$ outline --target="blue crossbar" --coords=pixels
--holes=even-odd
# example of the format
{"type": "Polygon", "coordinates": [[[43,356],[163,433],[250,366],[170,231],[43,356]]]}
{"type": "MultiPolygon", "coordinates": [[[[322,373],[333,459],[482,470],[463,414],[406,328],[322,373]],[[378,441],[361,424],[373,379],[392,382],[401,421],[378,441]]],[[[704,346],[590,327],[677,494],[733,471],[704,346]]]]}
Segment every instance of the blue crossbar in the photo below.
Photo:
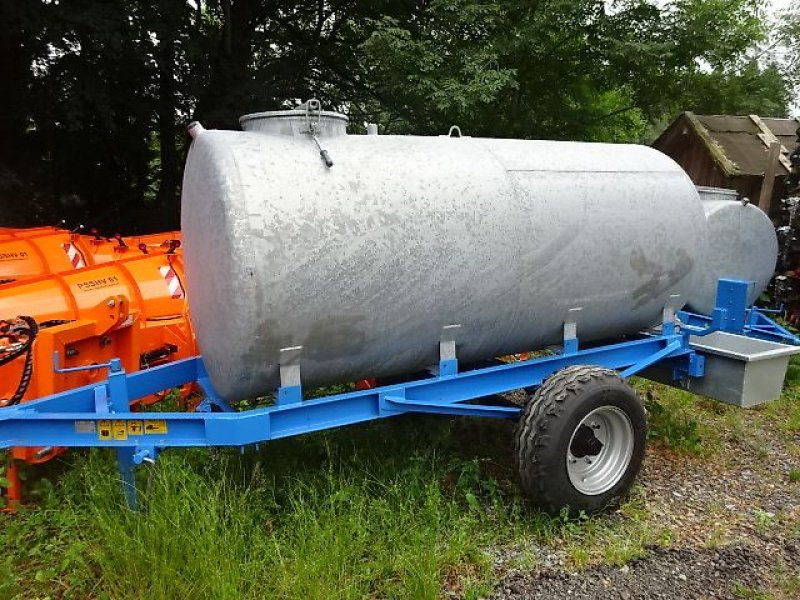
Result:
{"type": "Polygon", "coordinates": [[[536,386],[555,371],[570,365],[590,364],[623,370],[636,364],[636,371],[647,366],[649,356],[674,358],[689,353],[689,349],[681,345],[682,335],[651,336],[565,355],[555,355],[378,388],[338,394],[322,398],[240,412],[164,413],[131,412],[120,408],[139,398],[194,381],[205,373],[200,356],[134,373],[112,372],[106,382],[69,391],[0,411],[0,448],[16,446],[46,446],[136,448],[143,445],[149,447],[238,446],[409,413],[463,414],[492,417],[515,417],[519,408],[462,403],[522,388],[536,386]],[[98,411],[98,398],[109,405],[118,408],[98,411]],[[104,428],[111,426],[110,435],[104,428]]]}

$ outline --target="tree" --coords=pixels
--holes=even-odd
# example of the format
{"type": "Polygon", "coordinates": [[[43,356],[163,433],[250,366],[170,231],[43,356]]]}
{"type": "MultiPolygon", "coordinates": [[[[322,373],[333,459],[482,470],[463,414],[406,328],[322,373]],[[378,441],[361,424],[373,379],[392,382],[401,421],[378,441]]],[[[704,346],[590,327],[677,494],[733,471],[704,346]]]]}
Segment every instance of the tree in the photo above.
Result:
{"type": "Polygon", "coordinates": [[[714,92],[714,85],[724,82],[728,91],[741,90],[723,106],[730,110],[766,106],[774,113],[787,102],[779,73],[740,65],[748,50],[765,37],[759,0],[679,0],[662,8],[643,0],[623,0],[612,4],[599,0],[553,0],[549,2],[500,2],[487,5],[471,0],[452,2],[433,0],[403,19],[387,18],[364,25],[374,30],[360,48],[369,83],[366,98],[373,113],[384,114],[387,126],[398,131],[442,132],[451,121],[466,123],[475,134],[605,140],[636,140],[644,133],[647,122],[692,105],[724,107],[704,94],[714,92]],[[757,95],[744,97],[762,84],[768,84],[757,95]]]}
{"type": "MultiPolygon", "coordinates": [[[[208,127],[235,128],[241,113],[289,107],[311,96],[350,115],[353,131],[365,121],[379,122],[385,132],[439,134],[456,122],[470,135],[623,141],[640,141],[652,124],[679,111],[780,113],[787,103],[786,79],[794,74],[753,59],[766,33],[761,0],[677,0],[663,5],[652,0],[496,0],[426,0],[417,2],[380,0],[196,0],[191,4],[183,0],[69,0],[15,3],[2,0],[0,15],[7,35],[0,39],[0,81],[6,106],[0,113],[0,202],[6,202],[3,225],[17,215],[28,222],[79,221],[109,229],[162,229],[176,226],[181,172],[186,146],[185,123],[198,118],[208,127]]],[[[787,20],[782,35],[796,44],[796,21],[787,20]]]]}
{"type": "Polygon", "coordinates": [[[778,43],[784,52],[784,66],[786,78],[791,86],[796,110],[800,101],[800,80],[800,0],[795,0],[781,17],[778,29],[778,43]]]}

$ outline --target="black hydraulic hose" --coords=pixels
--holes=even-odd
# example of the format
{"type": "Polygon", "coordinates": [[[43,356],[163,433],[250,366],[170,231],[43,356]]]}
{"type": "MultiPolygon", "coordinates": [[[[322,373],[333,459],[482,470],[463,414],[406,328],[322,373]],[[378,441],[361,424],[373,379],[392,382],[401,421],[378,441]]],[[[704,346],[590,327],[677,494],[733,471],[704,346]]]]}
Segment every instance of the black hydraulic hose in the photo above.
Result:
{"type": "Polygon", "coordinates": [[[0,358],[0,366],[7,364],[24,353],[26,354],[25,362],[19,383],[14,394],[8,399],[0,399],[0,407],[14,406],[20,402],[26,393],[31,381],[33,373],[33,343],[37,336],[39,331],[39,327],[34,318],[27,316],[21,316],[17,318],[24,322],[27,327],[18,328],[15,334],[20,334],[27,335],[27,341],[17,349],[0,358]]]}
{"type": "Polygon", "coordinates": [[[26,352],[32,345],[35,338],[38,334],[39,328],[36,322],[32,317],[25,316],[21,316],[17,319],[24,321],[27,327],[18,329],[15,333],[18,334],[20,333],[29,337],[26,342],[18,348],[0,357],[0,366],[4,366],[17,358],[26,352]]]}
{"type": "Polygon", "coordinates": [[[4,407],[17,405],[21,401],[28,389],[33,373],[33,357],[32,346],[29,347],[26,355],[24,368],[17,388],[13,396],[9,399],[0,399],[0,407],[4,407]]]}

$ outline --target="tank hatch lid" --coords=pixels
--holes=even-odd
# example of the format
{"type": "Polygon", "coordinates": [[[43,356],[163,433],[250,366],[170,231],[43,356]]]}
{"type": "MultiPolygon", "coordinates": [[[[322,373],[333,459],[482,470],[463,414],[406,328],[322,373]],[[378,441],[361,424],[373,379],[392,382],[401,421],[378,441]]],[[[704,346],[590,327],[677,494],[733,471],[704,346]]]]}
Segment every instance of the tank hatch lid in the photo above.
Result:
{"type": "Polygon", "coordinates": [[[239,122],[244,131],[289,136],[308,135],[311,126],[313,126],[316,137],[328,137],[345,135],[348,119],[344,114],[331,111],[323,111],[318,108],[319,104],[309,106],[312,100],[291,110],[269,111],[247,114],[240,117],[239,122]]]}

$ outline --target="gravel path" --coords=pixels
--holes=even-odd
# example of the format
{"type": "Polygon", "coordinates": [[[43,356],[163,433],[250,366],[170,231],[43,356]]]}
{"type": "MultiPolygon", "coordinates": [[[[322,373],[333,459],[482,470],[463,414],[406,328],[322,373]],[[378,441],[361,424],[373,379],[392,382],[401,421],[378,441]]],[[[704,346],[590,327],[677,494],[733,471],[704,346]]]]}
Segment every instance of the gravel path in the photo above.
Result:
{"type": "Polygon", "coordinates": [[[730,433],[719,453],[705,458],[678,456],[662,448],[650,448],[638,483],[644,490],[646,521],[652,531],[669,531],[667,548],[657,545],[648,547],[646,555],[621,567],[592,562],[582,570],[571,569],[565,552],[560,547],[530,547],[525,550],[537,557],[535,570],[520,570],[513,567],[513,558],[521,552],[519,548],[500,552],[495,564],[498,572],[505,574],[490,598],[496,599],[547,598],[643,598],[684,599],[703,598],[800,599],[800,483],[791,481],[790,472],[800,470],[800,435],[778,434],[767,421],[755,413],[744,415],[745,435],[730,433]]]}
{"type": "Polygon", "coordinates": [[[504,580],[493,597],[497,599],[540,599],[572,598],[576,600],[605,598],[640,599],[712,598],[717,599],[735,598],[732,583],[753,589],[764,585],[760,573],[765,559],[753,550],[739,547],[731,547],[716,551],[705,551],[689,549],[664,549],[655,546],[648,558],[633,561],[620,568],[598,566],[574,574],[564,571],[544,571],[535,576],[514,574],[504,580]]]}

